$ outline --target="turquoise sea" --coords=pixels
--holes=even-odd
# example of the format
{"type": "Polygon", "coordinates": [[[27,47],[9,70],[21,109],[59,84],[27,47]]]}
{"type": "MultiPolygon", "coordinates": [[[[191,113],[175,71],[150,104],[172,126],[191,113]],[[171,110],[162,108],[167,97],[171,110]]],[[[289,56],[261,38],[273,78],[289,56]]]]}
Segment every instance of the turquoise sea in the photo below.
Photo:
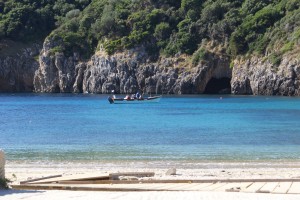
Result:
{"type": "Polygon", "coordinates": [[[164,96],[159,103],[137,104],[108,104],[107,95],[75,94],[0,94],[0,148],[5,150],[8,162],[108,162],[135,162],[139,161],[152,162],[168,161],[177,162],[245,162],[265,161],[270,162],[300,162],[300,98],[292,97],[237,96],[200,95],[164,96]]]}

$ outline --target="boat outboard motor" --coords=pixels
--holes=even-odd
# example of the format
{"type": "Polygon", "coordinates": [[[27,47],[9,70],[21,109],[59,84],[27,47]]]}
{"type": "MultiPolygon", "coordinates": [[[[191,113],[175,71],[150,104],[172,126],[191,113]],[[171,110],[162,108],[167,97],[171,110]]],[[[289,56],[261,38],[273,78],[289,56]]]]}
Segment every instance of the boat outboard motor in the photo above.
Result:
{"type": "Polygon", "coordinates": [[[112,96],[111,98],[109,95],[108,100],[110,103],[111,104],[115,103],[114,102],[114,99],[113,101],[112,96]]]}

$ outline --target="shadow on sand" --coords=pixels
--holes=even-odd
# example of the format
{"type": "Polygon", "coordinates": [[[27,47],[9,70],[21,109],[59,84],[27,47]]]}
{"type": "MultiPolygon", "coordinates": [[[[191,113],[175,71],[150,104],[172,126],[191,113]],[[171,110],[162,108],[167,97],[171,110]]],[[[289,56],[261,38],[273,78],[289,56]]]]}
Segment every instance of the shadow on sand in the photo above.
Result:
{"type": "Polygon", "coordinates": [[[44,193],[45,191],[28,190],[23,190],[7,189],[0,189],[0,196],[10,195],[15,194],[28,194],[33,193],[31,194],[38,193],[44,193]]]}

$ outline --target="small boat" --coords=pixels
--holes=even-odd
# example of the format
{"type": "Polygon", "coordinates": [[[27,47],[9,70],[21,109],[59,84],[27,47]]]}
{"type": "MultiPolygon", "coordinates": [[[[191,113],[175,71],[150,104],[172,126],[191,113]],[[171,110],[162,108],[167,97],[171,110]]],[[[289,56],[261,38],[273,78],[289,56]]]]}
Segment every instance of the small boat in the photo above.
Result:
{"type": "Polygon", "coordinates": [[[129,96],[124,97],[126,98],[116,98],[114,94],[113,96],[109,96],[108,99],[109,103],[112,104],[120,104],[137,103],[146,103],[155,102],[159,102],[161,98],[161,96],[155,96],[144,98],[132,98],[129,96]]]}

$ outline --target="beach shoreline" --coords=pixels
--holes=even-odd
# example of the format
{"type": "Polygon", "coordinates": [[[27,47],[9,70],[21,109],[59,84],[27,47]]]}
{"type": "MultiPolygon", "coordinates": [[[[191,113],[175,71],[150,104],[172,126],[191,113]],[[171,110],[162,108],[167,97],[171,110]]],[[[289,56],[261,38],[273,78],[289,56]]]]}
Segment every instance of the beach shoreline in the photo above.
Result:
{"type": "Polygon", "coordinates": [[[38,178],[53,175],[65,175],[90,173],[106,173],[129,172],[155,172],[153,179],[164,180],[162,179],[175,180],[188,180],[217,179],[291,179],[300,178],[300,162],[249,162],[201,162],[201,163],[168,162],[159,161],[155,162],[124,162],[81,162],[35,162],[7,161],[5,169],[7,178],[11,180],[15,183],[34,178],[38,178]],[[166,175],[166,172],[170,169],[176,169],[176,175],[166,175]]]}

